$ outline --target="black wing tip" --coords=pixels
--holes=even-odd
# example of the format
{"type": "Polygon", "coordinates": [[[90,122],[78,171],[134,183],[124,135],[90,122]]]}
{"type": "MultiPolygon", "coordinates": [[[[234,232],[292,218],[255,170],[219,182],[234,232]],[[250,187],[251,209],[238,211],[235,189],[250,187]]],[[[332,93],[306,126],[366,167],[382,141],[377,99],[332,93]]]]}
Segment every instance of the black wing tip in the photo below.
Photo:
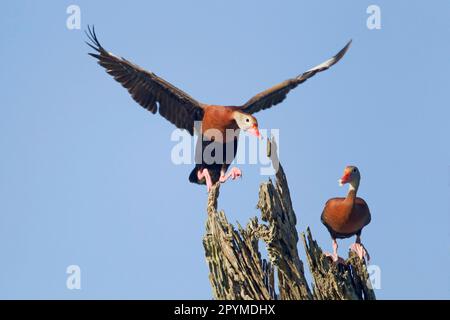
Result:
{"type": "Polygon", "coordinates": [[[337,57],[342,57],[347,52],[350,47],[352,43],[353,39],[350,39],[344,47],[344,48],[340,50],[336,56],[337,57]]]}
{"type": "Polygon", "coordinates": [[[88,40],[91,42],[85,41],[87,45],[88,45],[93,49],[98,52],[100,52],[104,51],[104,49],[101,45],[99,41],[95,32],[95,27],[93,24],[92,27],[89,25],[87,26],[87,30],[85,30],[85,33],[88,38],[88,40]]]}

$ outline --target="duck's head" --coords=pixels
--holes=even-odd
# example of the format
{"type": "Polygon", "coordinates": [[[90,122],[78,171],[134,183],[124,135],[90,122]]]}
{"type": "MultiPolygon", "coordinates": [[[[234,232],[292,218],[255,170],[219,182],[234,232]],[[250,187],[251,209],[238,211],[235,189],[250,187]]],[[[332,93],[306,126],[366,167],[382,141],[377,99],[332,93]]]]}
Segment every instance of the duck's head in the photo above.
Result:
{"type": "Polygon", "coordinates": [[[261,135],[258,128],[258,124],[257,119],[253,116],[244,112],[236,111],[233,113],[233,117],[236,122],[237,126],[242,130],[250,134],[259,138],[261,138],[261,135]]]}
{"type": "Polygon", "coordinates": [[[344,170],[344,172],[343,176],[337,181],[339,181],[339,185],[342,186],[347,183],[348,183],[355,189],[357,189],[359,185],[360,179],[361,178],[359,170],[356,166],[347,166],[344,170]]]}

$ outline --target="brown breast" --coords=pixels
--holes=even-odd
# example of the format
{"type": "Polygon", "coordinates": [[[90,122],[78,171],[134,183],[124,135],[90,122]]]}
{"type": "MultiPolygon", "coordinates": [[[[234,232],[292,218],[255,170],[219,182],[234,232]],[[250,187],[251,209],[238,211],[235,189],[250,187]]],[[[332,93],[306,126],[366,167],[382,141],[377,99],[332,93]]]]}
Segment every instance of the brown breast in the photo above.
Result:
{"type": "MultiPolygon", "coordinates": [[[[235,130],[239,128],[233,118],[233,112],[238,107],[221,106],[209,105],[204,108],[204,115],[202,123],[202,132],[206,137],[210,138],[214,136],[215,140],[225,141],[225,136],[227,129],[231,129],[235,130]]],[[[233,140],[232,132],[228,131],[231,133],[226,135],[227,141],[233,140]]],[[[238,131],[234,134],[238,135],[240,133],[238,131]]]]}
{"type": "Polygon", "coordinates": [[[329,200],[326,204],[322,214],[322,219],[325,224],[335,232],[343,234],[352,234],[360,230],[370,222],[370,211],[365,201],[360,198],[356,198],[352,201],[346,198],[334,198],[329,200]]]}

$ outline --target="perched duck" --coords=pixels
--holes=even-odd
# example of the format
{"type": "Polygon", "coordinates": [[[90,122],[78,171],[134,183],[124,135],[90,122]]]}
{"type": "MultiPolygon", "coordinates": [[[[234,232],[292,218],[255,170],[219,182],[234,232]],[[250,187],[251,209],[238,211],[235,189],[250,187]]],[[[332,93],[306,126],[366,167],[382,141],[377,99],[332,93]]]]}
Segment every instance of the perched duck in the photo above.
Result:
{"type": "Polygon", "coordinates": [[[338,246],[336,239],[348,238],[356,235],[356,242],[349,248],[357,253],[360,258],[366,257],[368,261],[370,258],[367,251],[361,242],[361,233],[363,228],[371,222],[371,215],[368,205],[362,198],[356,197],[360,182],[361,176],[357,166],[347,166],[342,177],[339,181],[340,186],[349,183],[349,190],[346,197],[334,198],[327,201],[323,210],[321,217],[322,222],[327,228],[332,238],[333,244],[333,254],[328,254],[335,262],[343,260],[337,255],[338,246]]]}
{"type": "Polygon", "coordinates": [[[278,104],[286,98],[288,92],[316,74],[328,69],[342,58],[349,48],[351,41],[332,58],[294,78],[284,81],[256,95],[243,105],[239,106],[231,106],[211,105],[200,103],[189,95],[153,73],[145,70],[125,59],[118,57],[104,49],[99,42],[93,28],[88,27],[87,35],[90,41],[86,43],[97,52],[90,55],[98,60],[99,65],[105,68],[107,73],[128,90],[134,100],[143,107],[154,114],[158,111],[160,115],[172,123],[178,128],[187,130],[190,134],[194,135],[194,126],[202,136],[197,147],[196,155],[196,165],[189,177],[190,182],[201,184],[206,184],[208,191],[215,182],[224,182],[230,178],[234,179],[242,175],[241,171],[233,167],[228,174],[227,171],[236,154],[239,131],[241,130],[255,136],[260,137],[258,122],[252,114],[278,104]],[[210,151],[210,159],[204,159],[205,151],[210,151]],[[235,134],[226,134],[231,130],[235,134]],[[211,149],[211,143],[215,144],[211,149]]]}

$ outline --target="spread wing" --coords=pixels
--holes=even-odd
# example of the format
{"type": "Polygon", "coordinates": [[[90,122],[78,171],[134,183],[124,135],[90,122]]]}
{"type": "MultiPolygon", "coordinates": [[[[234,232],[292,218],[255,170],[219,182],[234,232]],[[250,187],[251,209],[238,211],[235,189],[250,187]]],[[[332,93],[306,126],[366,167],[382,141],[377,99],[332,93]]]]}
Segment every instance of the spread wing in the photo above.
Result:
{"type": "Polygon", "coordinates": [[[289,92],[291,90],[295,88],[300,84],[304,82],[318,73],[328,69],[339,61],[345,54],[350,46],[352,41],[350,40],[345,47],[338,52],[335,56],[292,79],[289,79],[270,88],[258,94],[252,98],[241,107],[242,111],[252,114],[271,107],[278,104],[284,100],[289,92]]]}
{"type": "Polygon", "coordinates": [[[153,73],[145,70],[123,58],[120,58],[105,50],[100,44],[95,33],[95,29],[88,27],[87,35],[91,43],[85,42],[98,53],[88,53],[93,57],[98,59],[98,64],[102,67],[131,94],[132,98],[143,107],[154,114],[159,109],[160,116],[162,116],[179,128],[188,130],[192,136],[195,121],[201,121],[203,117],[203,105],[187,94],[153,73]]]}

